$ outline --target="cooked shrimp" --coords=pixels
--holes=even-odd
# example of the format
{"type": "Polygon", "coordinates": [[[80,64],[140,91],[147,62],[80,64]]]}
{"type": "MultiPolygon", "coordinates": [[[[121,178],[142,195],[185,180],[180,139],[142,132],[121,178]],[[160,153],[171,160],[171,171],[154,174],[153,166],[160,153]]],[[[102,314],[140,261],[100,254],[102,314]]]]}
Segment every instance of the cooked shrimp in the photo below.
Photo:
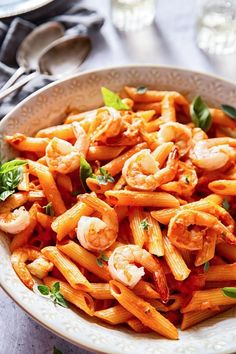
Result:
{"type": "Polygon", "coordinates": [[[16,234],[26,229],[30,222],[30,215],[28,211],[23,206],[19,208],[14,210],[13,212],[9,212],[0,214],[0,230],[4,231],[4,232],[12,234],[16,234]]]}
{"type": "Polygon", "coordinates": [[[201,141],[197,142],[194,147],[190,153],[190,157],[192,161],[197,167],[202,168],[208,170],[215,170],[220,168],[226,165],[230,160],[235,160],[236,156],[236,139],[226,137],[224,138],[214,138],[201,141]]]}
{"type": "Polygon", "coordinates": [[[196,127],[192,128],[192,142],[193,146],[199,141],[201,141],[207,139],[208,139],[208,137],[206,133],[200,128],[199,127],[196,127]]]}
{"type": "Polygon", "coordinates": [[[65,174],[72,172],[78,168],[80,164],[80,159],[81,153],[70,143],[64,140],[54,137],[48,145],[46,149],[46,160],[50,170],[65,174]]]}
{"type": "MultiPolygon", "coordinates": [[[[26,246],[26,247],[19,248],[14,251],[11,256],[11,262],[14,269],[17,274],[21,280],[25,285],[31,289],[32,289],[35,282],[34,281],[29,271],[30,266],[28,270],[26,263],[28,261],[35,261],[36,259],[43,258],[43,268],[44,270],[41,275],[44,277],[48,274],[48,272],[52,270],[53,266],[53,264],[44,257],[41,253],[41,252],[36,249],[35,248],[26,246]]],[[[37,270],[37,275],[39,275],[39,270],[37,270]]],[[[39,262],[38,265],[39,267],[39,262]]]]}
{"type": "Polygon", "coordinates": [[[198,179],[197,174],[194,168],[191,164],[185,162],[179,161],[178,166],[178,173],[177,171],[176,177],[177,181],[172,181],[167,183],[160,186],[161,189],[168,192],[172,192],[176,193],[185,198],[186,197],[190,197],[193,193],[196,186],[198,182],[198,179]]]}
{"type": "Polygon", "coordinates": [[[96,118],[92,124],[89,130],[91,131],[90,138],[92,142],[98,141],[105,142],[106,142],[107,138],[113,137],[119,135],[122,125],[122,118],[119,111],[118,111],[111,107],[103,107],[99,109],[98,108],[96,118]]]}
{"type": "Polygon", "coordinates": [[[90,142],[88,136],[85,131],[78,122],[74,122],[71,124],[75,137],[76,137],[76,141],[74,145],[74,146],[78,152],[84,156],[86,156],[86,155],[88,151],[90,142]]]}
{"type": "Polygon", "coordinates": [[[115,249],[110,257],[109,256],[108,267],[109,271],[113,279],[115,279],[132,288],[140,281],[142,277],[145,273],[144,268],[153,274],[155,284],[160,295],[162,300],[165,302],[168,301],[169,295],[169,291],[166,280],[164,272],[157,258],[154,258],[149,252],[137,245],[127,245],[123,246],[120,246],[115,249]],[[143,266],[139,267],[135,264],[137,263],[143,266]]]}
{"type": "Polygon", "coordinates": [[[125,163],[122,170],[122,174],[125,179],[127,184],[131,187],[140,190],[153,191],[159,186],[170,181],[174,178],[177,171],[178,163],[178,153],[176,148],[173,148],[169,155],[167,160],[166,167],[159,169],[159,163],[155,160],[154,156],[149,149],[144,149],[138,152],[129,158],[125,163]]]}
{"type": "Polygon", "coordinates": [[[183,210],[178,213],[171,219],[168,227],[168,231],[167,235],[173,245],[177,247],[186,249],[191,250],[198,250],[202,248],[203,244],[203,240],[205,236],[208,229],[212,229],[216,232],[217,236],[224,240],[230,244],[236,244],[236,237],[230,232],[228,228],[224,225],[214,216],[205,212],[202,212],[194,210],[183,210]]]}
{"type": "Polygon", "coordinates": [[[109,206],[108,204],[101,200],[95,195],[89,194],[85,194],[81,197],[81,201],[82,201],[95,210],[101,214],[101,219],[97,217],[92,217],[82,216],[78,222],[77,231],[77,237],[81,244],[84,248],[93,251],[102,251],[110,247],[115,241],[118,235],[118,218],[116,213],[114,209],[109,206]]]}
{"type": "Polygon", "coordinates": [[[160,129],[157,134],[159,144],[160,143],[161,144],[165,142],[171,142],[171,141],[175,143],[179,150],[178,149],[180,156],[181,156],[185,155],[189,150],[191,147],[191,142],[192,136],[191,129],[185,125],[180,123],[174,122],[169,122],[162,125],[161,125],[160,129]]]}

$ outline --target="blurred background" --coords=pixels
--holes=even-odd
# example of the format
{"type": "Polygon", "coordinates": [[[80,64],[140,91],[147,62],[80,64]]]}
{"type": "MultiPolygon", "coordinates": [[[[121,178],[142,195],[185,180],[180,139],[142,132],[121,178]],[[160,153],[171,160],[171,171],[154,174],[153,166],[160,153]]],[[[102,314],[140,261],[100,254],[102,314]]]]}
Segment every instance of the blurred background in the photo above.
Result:
{"type": "MultiPolygon", "coordinates": [[[[151,64],[175,66],[208,73],[216,74],[230,80],[236,81],[236,1],[230,0],[114,0],[62,0],[0,0],[0,86],[5,85],[7,80],[12,76],[20,65],[16,60],[18,49],[25,37],[41,24],[50,21],[57,21],[63,25],[65,29],[64,35],[87,35],[91,41],[91,50],[79,67],[79,71],[94,69],[102,67],[131,64],[151,64]]],[[[0,290],[0,354],[42,354],[52,353],[55,345],[63,354],[88,353],[64,341],[32,321],[17,305],[0,290]]],[[[3,117],[14,105],[33,92],[56,78],[41,75],[0,102],[0,116],[3,117]]],[[[29,68],[26,74],[36,69],[29,68]]]]}

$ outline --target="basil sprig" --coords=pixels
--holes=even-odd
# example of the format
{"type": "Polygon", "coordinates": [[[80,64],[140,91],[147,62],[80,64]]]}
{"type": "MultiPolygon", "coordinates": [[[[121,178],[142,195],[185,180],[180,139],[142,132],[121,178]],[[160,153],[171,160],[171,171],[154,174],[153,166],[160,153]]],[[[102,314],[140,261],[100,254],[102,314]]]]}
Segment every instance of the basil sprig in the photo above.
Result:
{"type": "Polygon", "coordinates": [[[101,90],[105,106],[112,107],[117,110],[129,110],[129,108],[126,104],[122,102],[121,98],[115,93],[108,89],[104,87],[102,87],[101,90]]]}
{"type": "Polygon", "coordinates": [[[222,104],[221,107],[222,111],[232,119],[236,120],[236,108],[232,106],[224,104],[222,104]]]}
{"type": "Polygon", "coordinates": [[[52,289],[50,291],[50,288],[48,286],[44,285],[38,285],[38,287],[37,287],[40,293],[44,296],[48,296],[54,303],[63,307],[68,308],[68,305],[62,294],[60,292],[60,282],[56,282],[52,285],[52,289]]]}
{"type": "Polygon", "coordinates": [[[234,287],[226,287],[222,288],[222,290],[225,296],[232,298],[236,298],[236,288],[234,287]]]}
{"type": "Polygon", "coordinates": [[[89,177],[94,177],[94,176],[91,165],[88,163],[84,157],[80,157],[80,180],[83,187],[86,192],[90,192],[90,190],[86,183],[86,179],[89,177]]]}
{"type": "Polygon", "coordinates": [[[10,195],[14,193],[17,186],[20,182],[21,182],[23,173],[22,166],[26,164],[27,162],[23,160],[14,160],[1,164],[0,165],[0,201],[3,201],[7,199],[10,195]]]}
{"type": "Polygon", "coordinates": [[[101,167],[100,166],[99,172],[100,170],[100,175],[96,176],[96,178],[100,185],[106,185],[108,182],[113,183],[115,181],[113,177],[111,175],[105,168],[101,167]]]}
{"type": "Polygon", "coordinates": [[[201,96],[196,96],[198,97],[195,97],[190,106],[190,112],[191,118],[194,124],[198,127],[199,127],[206,132],[210,129],[212,121],[210,112],[206,103],[202,100],[201,96]]]}

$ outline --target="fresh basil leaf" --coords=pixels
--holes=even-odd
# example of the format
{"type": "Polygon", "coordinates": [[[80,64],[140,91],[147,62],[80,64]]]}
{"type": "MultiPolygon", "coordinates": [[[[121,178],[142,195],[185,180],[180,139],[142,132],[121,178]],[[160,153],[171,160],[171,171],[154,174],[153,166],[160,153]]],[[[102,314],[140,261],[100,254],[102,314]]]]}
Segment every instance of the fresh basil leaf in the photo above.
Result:
{"type": "Polygon", "coordinates": [[[206,262],[205,262],[204,266],[203,270],[204,268],[204,272],[208,272],[210,265],[208,261],[206,262]]]}
{"type": "Polygon", "coordinates": [[[39,291],[42,295],[46,295],[45,296],[50,294],[50,288],[49,290],[48,286],[44,285],[38,285],[38,287],[37,287],[39,291]]]}
{"type": "Polygon", "coordinates": [[[58,293],[60,290],[60,282],[55,282],[52,287],[51,292],[54,293],[58,293]]]}
{"type": "Polygon", "coordinates": [[[18,167],[14,169],[0,175],[1,177],[1,183],[0,188],[3,189],[7,190],[11,190],[15,189],[22,179],[23,172],[21,167],[18,167]]]}
{"type": "Polygon", "coordinates": [[[221,107],[222,111],[228,116],[233,119],[236,119],[236,108],[232,106],[224,104],[222,104],[221,107]]]}
{"type": "Polygon", "coordinates": [[[53,349],[53,354],[63,354],[63,352],[54,346],[53,349]]]}
{"type": "Polygon", "coordinates": [[[227,211],[229,211],[230,207],[230,205],[227,199],[225,197],[222,202],[222,207],[227,211]]]}
{"type": "Polygon", "coordinates": [[[194,124],[202,129],[206,132],[208,131],[211,126],[212,121],[210,112],[207,105],[205,103],[202,99],[201,96],[196,96],[198,97],[195,97],[190,106],[190,112],[191,118],[194,124]]]}
{"type": "Polygon", "coordinates": [[[64,298],[62,294],[58,293],[57,293],[54,300],[54,303],[59,305],[65,308],[68,308],[69,307],[67,302],[64,298]]]}
{"type": "Polygon", "coordinates": [[[81,156],[80,159],[80,180],[83,187],[86,192],[90,192],[90,190],[86,183],[86,179],[93,176],[93,173],[91,165],[87,162],[85,158],[81,156]]]}
{"type": "Polygon", "coordinates": [[[16,191],[13,190],[7,190],[9,191],[4,191],[0,192],[0,201],[4,201],[11,195],[16,191]]]}
{"type": "Polygon", "coordinates": [[[234,287],[226,287],[222,288],[222,290],[225,296],[232,298],[236,298],[236,288],[234,287]]]}
{"type": "Polygon", "coordinates": [[[143,86],[141,86],[137,88],[136,91],[137,93],[141,95],[147,92],[148,88],[143,86]]]}
{"type": "Polygon", "coordinates": [[[104,266],[102,260],[99,258],[96,259],[96,264],[100,267],[102,268],[104,266]]]}
{"type": "Polygon", "coordinates": [[[0,170],[0,174],[6,173],[15,169],[20,166],[25,165],[27,162],[23,160],[11,160],[13,161],[6,162],[1,165],[0,170]]]}
{"type": "Polygon", "coordinates": [[[102,87],[101,90],[105,106],[112,107],[117,110],[128,110],[130,109],[126,104],[122,102],[121,98],[115,93],[104,87],[102,87]]]}
{"type": "Polygon", "coordinates": [[[145,219],[143,219],[140,223],[140,225],[143,230],[147,230],[149,227],[150,226],[151,226],[146,217],[145,219]]]}
{"type": "Polygon", "coordinates": [[[54,210],[53,209],[52,202],[50,202],[45,206],[43,206],[43,210],[44,208],[45,210],[46,215],[52,216],[52,218],[55,214],[54,210]]]}

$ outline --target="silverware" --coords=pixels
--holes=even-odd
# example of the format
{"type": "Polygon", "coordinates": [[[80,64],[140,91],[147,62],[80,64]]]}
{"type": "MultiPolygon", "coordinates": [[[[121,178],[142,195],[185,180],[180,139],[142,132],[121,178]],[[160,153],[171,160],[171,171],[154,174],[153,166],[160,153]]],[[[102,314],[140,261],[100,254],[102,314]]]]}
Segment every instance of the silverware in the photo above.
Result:
{"type": "Polygon", "coordinates": [[[42,74],[46,75],[51,76],[55,79],[58,79],[77,71],[86,58],[90,52],[91,48],[91,41],[89,37],[83,36],[74,35],[60,38],[55,41],[44,50],[40,57],[38,61],[37,70],[24,78],[5,90],[0,92],[0,100],[4,98],[8,95],[24,85],[33,79],[41,75],[42,74]]]}
{"type": "Polygon", "coordinates": [[[48,47],[54,41],[63,36],[64,32],[64,27],[60,23],[56,22],[49,22],[34,29],[23,41],[19,47],[16,54],[16,60],[19,66],[19,67],[16,71],[1,89],[1,91],[5,90],[13,84],[20,76],[33,70],[37,70],[38,61],[44,49],[48,47]]]}

